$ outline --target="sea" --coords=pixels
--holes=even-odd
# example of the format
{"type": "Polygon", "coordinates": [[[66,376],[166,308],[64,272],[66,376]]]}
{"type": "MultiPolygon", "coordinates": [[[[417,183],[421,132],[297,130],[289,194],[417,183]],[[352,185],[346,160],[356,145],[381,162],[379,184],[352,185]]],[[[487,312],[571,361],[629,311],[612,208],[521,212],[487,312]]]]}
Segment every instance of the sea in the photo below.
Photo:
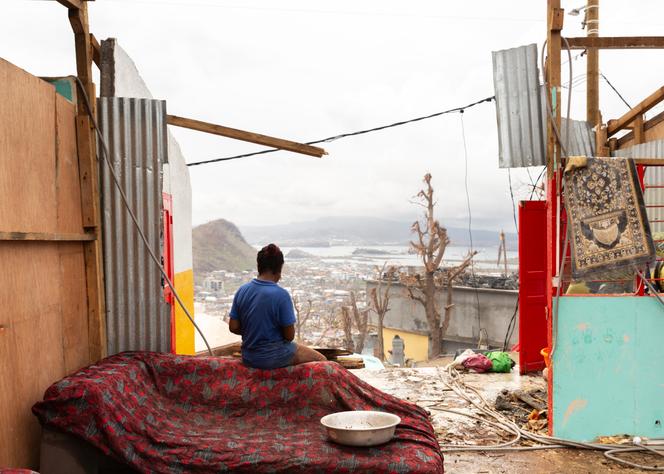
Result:
{"type": "MultiPolygon", "coordinates": [[[[380,266],[384,264],[404,267],[409,266],[422,266],[421,260],[417,255],[409,253],[409,247],[402,245],[335,245],[327,247],[281,247],[285,256],[292,250],[296,249],[318,257],[325,262],[336,263],[362,263],[380,266]]],[[[478,247],[474,249],[479,253],[474,258],[475,267],[488,271],[502,271],[504,265],[501,257],[501,262],[498,266],[498,247],[478,247]]],[[[453,265],[462,261],[468,255],[470,248],[462,246],[448,246],[445,251],[443,264],[453,265]]],[[[514,271],[518,270],[518,255],[516,251],[507,251],[508,269],[514,271]]]]}

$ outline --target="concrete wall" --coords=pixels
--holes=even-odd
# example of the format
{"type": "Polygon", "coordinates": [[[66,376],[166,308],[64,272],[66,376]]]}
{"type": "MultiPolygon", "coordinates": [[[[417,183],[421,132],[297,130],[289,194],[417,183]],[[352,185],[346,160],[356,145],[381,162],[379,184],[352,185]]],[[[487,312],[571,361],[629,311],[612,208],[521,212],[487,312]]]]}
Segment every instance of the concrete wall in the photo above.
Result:
{"type": "MultiPolygon", "coordinates": [[[[163,170],[163,190],[172,196],[173,202],[174,283],[177,291],[192,316],[194,312],[193,259],[192,252],[192,196],[190,178],[185,159],[175,138],[168,132],[168,163],[163,170]]],[[[119,45],[116,39],[108,39],[101,42],[102,54],[101,79],[101,96],[133,97],[140,98],[154,98],[131,58],[119,45]]],[[[175,313],[176,353],[194,354],[194,329],[180,306],[176,302],[175,313]]]]}
{"type": "MultiPolygon", "coordinates": [[[[494,347],[502,347],[509,323],[514,313],[518,296],[518,291],[460,287],[455,287],[453,294],[454,306],[448,330],[444,338],[443,353],[451,353],[461,347],[476,347],[481,328],[486,330],[489,344],[494,347]],[[479,319],[478,316],[478,298],[479,300],[479,319]]],[[[418,302],[409,298],[406,288],[400,284],[393,284],[390,295],[390,310],[385,317],[384,326],[392,328],[399,328],[416,333],[427,332],[428,328],[423,306],[418,302]]],[[[446,291],[437,291],[437,303],[442,315],[446,300],[446,291]]],[[[518,341],[518,314],[515,322],[516,326],[509,342],[510,346],[518,341]]],[[[367,284],[367,294],[376,286],[376,282],[370,280],[367,284]]]]}

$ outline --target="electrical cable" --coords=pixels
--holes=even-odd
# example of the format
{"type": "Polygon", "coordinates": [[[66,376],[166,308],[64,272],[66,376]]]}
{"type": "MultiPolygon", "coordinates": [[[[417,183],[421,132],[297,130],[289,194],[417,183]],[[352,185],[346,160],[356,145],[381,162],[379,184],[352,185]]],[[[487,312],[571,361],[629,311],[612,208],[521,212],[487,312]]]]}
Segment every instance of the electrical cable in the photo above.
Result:
{"type": "MultiPolygon", "coordinates": [[[[383,130],[433,118],[443,115],[458,112],[462,112],[465,110],[486,102],[490,102],[495,99],[495,95],[471,103],[464,106],[449,109],[431,114],[397,122],[386,125],[371,128],[353,132],[344,133],[317,140],[306,142],[305,145],[312,145],[324,143],[329,143],[341,139],[383,130]]],[[[269,149],[260,151],[226,157],[187,163],[187,166],[194,166],[238,159],[281,151],[280,149],[269,149]]]]}
{"type": "Polygon", "coordinates": [[[518,228],[515,203],[511,176],[511,168],[507,168],[508,173],[508,177],[509,187],[512,205],[513,214],[513,218],[516,231],[518,234],[518,228]]]}
{"type": "Polygon", "coordinates": [[[149,255],[158,268],[164,280],[170,288],[176,300],[190,321],[201,336],[211,357],[214,355],[208,342],[200,328],[196,323],[183,302],[163,266],[160,259],[156,256],[147,239],[129,203],[125,192],[116,175],[109,157],[110,154],[107,143],[99,127],[91,106],[87,92],[79,78],[75,77],[79,88],[80,88],[86,109],[97,135],[102,146],[102,155],[107,166],[112,179],[120,194],[123,204],[127,211],[149,255]]]}
{"type": "MultiPolygon", "coordinates": [[[[464,153],[464,179],[468,216],[468,230],[470,245],[470,254],[473,254],[474,250],[472,231],[472,216],[468,183],[468,156],[464,120],[464,110],[460,110],[459,114],[461,126],[461,131],[464,153]]],[[[475,291],[478,326],[478,348],[480,347],[482,340],[481,334],[483,329],[481,319],[481,310],[480,305],[478,284],[475,273],[473,260],[472,259],[470,264],[472,280],[475,291]]]]}
{"type": "Polygon", "coordinates": [[[613,85],[604,74],[600,71],[600,75],[610,87],[618,96],[622,101],[628,108],[628,109],[632,109],[631,105],[630,105],[620,93],[613,85]]]}

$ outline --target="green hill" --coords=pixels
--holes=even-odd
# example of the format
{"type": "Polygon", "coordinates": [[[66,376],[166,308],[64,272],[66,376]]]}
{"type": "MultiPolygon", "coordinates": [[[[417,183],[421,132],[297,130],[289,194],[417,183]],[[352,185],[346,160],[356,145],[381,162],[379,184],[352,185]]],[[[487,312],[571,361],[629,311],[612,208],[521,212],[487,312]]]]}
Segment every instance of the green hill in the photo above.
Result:
{"type": "Polygon", "coordinates": [[[223,219],[218,219],[193,228],[193,265],[194,273],[197,277],[215,270],[239,271],[244,270],[254,270],[256,265],[256,250],[248,244],[235,224],[223,219]]]}

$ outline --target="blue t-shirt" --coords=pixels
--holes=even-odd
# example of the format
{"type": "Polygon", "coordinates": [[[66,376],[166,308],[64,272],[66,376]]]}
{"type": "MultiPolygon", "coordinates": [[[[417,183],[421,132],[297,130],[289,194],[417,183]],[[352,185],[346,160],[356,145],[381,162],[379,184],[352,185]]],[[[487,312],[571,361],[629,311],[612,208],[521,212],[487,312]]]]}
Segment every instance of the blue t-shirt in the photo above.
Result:
{"type": "Polygon", "coordinates": [[[239,320],[242,333],[242,357],[245,364],[255,368],[269,369],[287,366],[291,363],[295,350],[295,344],[283,338],[282,327],[293,325],[296,321],[292,300],[287,291],[273,282],[254,279],[241,286],[235,294],[230,314],[231,319],[239,320]]]}

